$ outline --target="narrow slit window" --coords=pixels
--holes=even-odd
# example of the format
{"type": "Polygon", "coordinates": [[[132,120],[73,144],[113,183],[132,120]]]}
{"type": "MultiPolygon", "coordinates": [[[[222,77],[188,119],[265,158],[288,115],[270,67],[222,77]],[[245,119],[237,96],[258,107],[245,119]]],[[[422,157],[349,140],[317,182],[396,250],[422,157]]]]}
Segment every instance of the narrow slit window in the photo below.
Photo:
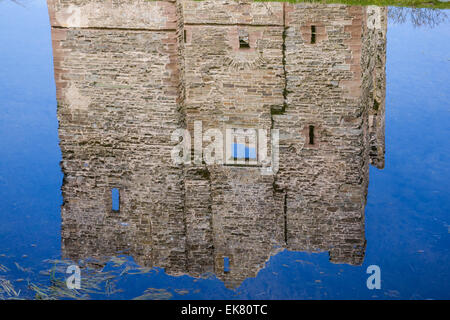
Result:
{"type": "Polygon", "coordinates": [[[224,273],[229,273],[230,271],[230,262],[229,257],[224,257],[224,273]]]}
{"type": "Polygon", "coordinates": [[[244,157],[247,162],[250,158],[250,148],[247,140],[246,143],[244,151],[244,157]]]}
{"type": "Polygon", "coordinates": [[[120,210],[120,194],[119,189],[115,188],[114,187],[111,191],[112,205],[112,211],[117,212],[120,210]]]}
{"type": "Polygon", "coordinates": [[[240,48],[250,48],[249,43],[244,40],[241,40],[240,38],[239,44],[240,48]]]}
{"type": "Polygon", "coordinates": [[[248,32],[244,31],[245,30],[240,30],[239,33],[239,48],[250,48],[249,41],[249,37],[248,32]]]}
{"type": "Polygon", "coordinates": [[[183,31],[183,35],[184,43],[188,42],[187,41],[187,34],[186,30],[183,31]]]}
{"type": "Polygon", "coordinates": [[[314,144],[314,126],[310,125],[309,128],[309,144],[312,145],[314,144]]]}
{"type": "Polygon", "coordinates": [[[315,44],[316,42],[316,26],[312,25],[314,26],[311,26],[311,44],[315,44]]]}

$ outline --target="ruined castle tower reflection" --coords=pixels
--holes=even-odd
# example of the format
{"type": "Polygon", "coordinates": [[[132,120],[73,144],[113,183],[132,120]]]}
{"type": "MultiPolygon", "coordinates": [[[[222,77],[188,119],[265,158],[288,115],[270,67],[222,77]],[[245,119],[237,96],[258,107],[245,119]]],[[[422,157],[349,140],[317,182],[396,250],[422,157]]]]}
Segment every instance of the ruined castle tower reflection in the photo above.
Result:
{"type": "Polygon", "coordinates": [[[369,162],[381,169],[384,165],[384,121],[386,9],[377,7],[353,7],[342,5],[297,4],[215,0],[196,1],[94,0],[48,0],[52,30],[55,76],[57,89],[59,132],[63,171],[62,242],[63,256],[74,260],[111,255],[126,249],[140,265],[163,267],[170,274],[189,274],[195,276],[212,271],[229,286],[235,287],[245,279],[256,275],[270,256],[284,249],[299,251],[328,251],[333,263],[361,264],[365,254],[364,213],[367,192],[369,162]],[[221,131],[241,128],[279,130],[279,171],[274,175],[262,175],[258,165],[237,165],[175,164],[170,156],[175,143],[171,139],[172,132],[179,127],[194,131],[194,121],[202,121],[202,131],[217,127],[221,131]]]}

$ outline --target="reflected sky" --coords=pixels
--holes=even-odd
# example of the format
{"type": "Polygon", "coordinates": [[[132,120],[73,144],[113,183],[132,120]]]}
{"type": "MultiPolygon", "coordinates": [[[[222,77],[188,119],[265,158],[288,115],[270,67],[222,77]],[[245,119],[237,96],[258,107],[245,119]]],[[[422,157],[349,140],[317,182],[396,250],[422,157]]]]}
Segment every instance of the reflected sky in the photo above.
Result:
{"type": "MultiPolygon", "coordinates": [[[[404,24],[389,24],[387,37],[386,88],[386,151],[385,168],[381,170],[371,167],[365,222],[367,245],[363,266],[331,264],[327,253],[282,252],[272,257],[256,277],[247,279],[235,290],[226,288],[222,281],[211,275],[206,279],[197,279],[187,276],[174,277],[166,274],[158,268],[143,274],[125,274],[117,280],[116,287],[124,291],[112,293],[109,297],[128,299],[143,295],[148,288],[157,288],[147,292],[149,297],[184,299],[220,298],[257,299],[359,299],[364,298],[449,299],[449,241],[450,224],[448,213],[450,209],[447,182],[450,177],[448,143],[450,124],[449,119],[450,23],[447,21],[432,29],[426,27],[416,28],[408,22],[404,24]],[[366,288],[366,267],[372,264],[380,265],[382,274],[382,290],[371,291],[366,288]]],[[[34,283],[47,283],[49,277],[39,273],[53,265],[44,259],[61,259],[60,215],[62,174],[60,168],[61,154],[58,143],[58,129],[50,31],[46,3],[42,1],[27,2],[25,8],[3,1],[0,5],[0,232],[0,264],[6,266],[10,271],[0,273],[0,278],[8,279],[26,295],[34,295],[26,286],[27,279],[34,283]]],[[[135,270],[139,267],[127,258],[118,263],[110,262],[104,269],[119,275],[124,269],[135,270]]],[[[109,296],[92,294],[90,298],[104,298],[109,296]]]]}

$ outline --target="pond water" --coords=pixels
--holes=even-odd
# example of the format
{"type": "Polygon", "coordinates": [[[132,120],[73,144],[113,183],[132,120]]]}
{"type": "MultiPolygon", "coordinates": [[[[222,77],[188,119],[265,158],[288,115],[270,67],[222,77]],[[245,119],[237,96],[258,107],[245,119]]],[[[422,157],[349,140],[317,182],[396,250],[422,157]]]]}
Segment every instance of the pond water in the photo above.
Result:
{"type": "MultiPolygon", "coordinates": [[[[146,118],[132,107],[125,115],[106,102],[109,114],[94,126],[85,123],[79,110],[67,117],[63,100],[58,113],[50,23],[46,1],[28,1],[22,6],[10,1],[0,2],[0,299],[33,298],[143,299],[450,299],[450,199],[448,191],[450,119],[450,21],[443,17],[437,25],[416,25],[408,17],[402,24],[389,18],[385,43],[385,93],[379,90],[377,98],[385,101],[384,132],[375,132],[375,139],[385,140],[372,162],[382,169],[368,165],[369,158],[355,157],[355,166],[361,165],[359,190],[347,180],[348,192],[334,195],[335,205],[327,196],[339,187],[333,182],[348,179],[353,171],[344,165],[337,169],[324,159],[323,171],[315,171],[300,159],[305,171],[284,158],[282,141],[280,147],[280,178],[275,183],[283,186],[282,196],[267,187],[274,184],[270,175],[262,179],[257,166],[235,166],[215,168],[192,178],[192,171],[171,171],[162,178],[158,168],[146,164],[143,157],[155,155],[157,149],[135,147],[148,139],[133,124],[148,124],[146,118]],[[104,140],[85,149],[80,141],[101,129],[106,137],[114,137],[117,132],[127,132],[131,140],[107,146],[112,153],[104,153],[104,140]],[[343,228],[334,228],[335,220],[321,211],[322,204],[339,214],[349,204],[342,199],[351,192],[359,201],[343,228]],[[71,290],[66,287],[66,268],[74,264],[81,267],[81,290],[71,290]],[[367,268],[372,265],[380,266],[382,288],[369,290],[367,268]],[[114,208],[103,215],[95,215],[109,199],[112,185],[114,190],[114,208]],[[184,210],[178,202],[179,180],[191,191],[184,195],[184,210]],[[323,194],[316,199],[306,191],[321,183],[323,194]],[[311,171],[317,175],[314,183],[302,183],[311,171]],[[110,117],[116,116],[130,127],[112,124],[110,117]],[[304,213],[296,203],[308,203],[312,209],[304,213]],[[170,188],[160,187],[160,179],[178,179],[169,181],[170,188]],[[364,213],[362,222],[352,220],[361,209],[364,213]],[[298,184],[291,188],[282,184],[285,178],[298,184]],[[213,210],[206,218],[197,212],[213,210]],[[365,186],[368,182],[367,201],[364,207],[365,186]],[[356,244],[353,248],[345,246],[351,239],[356,244]],[[213,204],[204,205],[203,196],[213,204]],[[147,198],[160,197],[158,203],[147,198]],[[293,178],[297,169],[299,182],[293,178]],[[96,204],[86,202],[100,198],[96,204]],[[160,188],[161,195],[153,195],[160,188]]],[[[310,128],[319,149],[310,148],[305,157],[318,152],[332,130],[319,131],[327,125],[316,120],[310,128]]],[[[274,121],[282,130],[284,115],[289,114],[290,103],[307,97],[307,92],[297,97],[288,83],[294,68],[284,68],[288,75],[287,107],[274,121]]],[[[354,149],[343,142],[336,149],[324,148],[338,162],[342,152],[363,152],[363,142],[354,149]]],[[[88,44],[79,42],[79,52],[68,56],[75,69],[86,60],[75,60],[88,44]]],[[[322,43],[321,23],[317,20],[317,35],[312,42],[322,43]]],[[[113,56],[110,71],[119,78],[127,76],[117,71],[113,56]]],[[[249,58],[254,34],[250,31],[241,41],[249,41],[249,58]]],[[[286,46],[285,60],[293,59],[292,47],[286,46]]],[[[93,94],[90,99],[102,107],[102,97],[93,94]]],[[[206,99],[215,104],[217,96],[213,94],[206,99]]],[[[189,58],[190,46],[186,45],[186,64],[189,58]]],[[[257,68],[257,60],[249,62],[251,68],[257,68]]],[[[195,86],[187,87],[187,92],[195,92],[195,86]]],[[[222,87],[221,95],[227,95],[227,87],[222,87]]],[[[75,97],[76,104],[84,101],[82,97],[75,97]]],[[[96,113],[87,116],[96,121],[96,113]]],[[[361,122],[368,121],[363,112],[361,122]]],[[[353,136],[351,129],[344,136],[353,136]]],[[[379,80],[384,76],[374,72],[379,80]]],[[[230,114],[241,112],[239,107],[230,114]]]]}

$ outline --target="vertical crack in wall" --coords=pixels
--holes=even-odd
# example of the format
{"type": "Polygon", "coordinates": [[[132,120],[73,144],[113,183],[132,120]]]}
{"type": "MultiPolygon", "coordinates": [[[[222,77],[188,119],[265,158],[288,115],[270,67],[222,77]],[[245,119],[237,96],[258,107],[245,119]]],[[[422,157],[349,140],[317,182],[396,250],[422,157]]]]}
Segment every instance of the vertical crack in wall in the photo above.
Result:
{"type": "Polygon", "coordinates": [[[287,106],[287,93],[288,95],[287,88],[287,81],[286,60],[286,34],[287,30],[286,21],[286,3],[283,3],[283,26],[282,41],[283,39],[282,46],[282,60],[283,72],[284,80],[283,97],[283,101],[282,114],[284,114],[287,106]]]}
{"type": "MultiPolygon", "coordinates": [[[[178,49],[179,79],[178,90],[178,98],[179,124],[179,128],[187,128],[186,120],[185,99],[185,76],[184,53],[184,27],[183,10],[181,1],[177,0],[175,4],[176,8],[176,34],[178,49]]],[[[179,183],[181,183],[183,210],[184,238],[184,246],[185,270],[189,271],[188,242],[188,228],[186,206],[186,181],[182,176],[179,183]]],[[[185,177],[187,172],[185,164],[181,164],[181,171],[185,177]]]]}
{"type": "Polygon", "coordinates": [[[284,240],[286,247],[288,243],[287,223],[287,192],[285,192],[284,197],[283,216],[284,214],[284,240]]]}
{"type": "Polygon", "coordinates": [[[288,95],[287,86],[287,82],[286,59],[286,34],[287,30],[286,21],[286,3],[283,3],[283,21],[282,44],[282,63],[284,83],[283,84],[283,104],[281,108],[274,106],[271,107],[271,127],[273,130],[274,122],[273,115],[280,115],[284,114],[287,106],[287,93],[288,95]]]}
{"type": "MultiPolygon", "coordinates": [[[[283,3],[283,21],[282,44],[282,57],[283,79],[283,104],[281,108],[271,107],[271,129],[274,129],[274,116],[279,115],[284,115],[287,107],[287,97],[288,93],[287,86],[286,54],[286,39],[287,35],[286,14],[286,3],[283,3]]],[[[273,179],[273,190],[274,194],[278,194],[278,196],[282,202],[283,208],[282,212],[283,216],[281,217],[282,221],[283,237],[285,245],[287,245],[288,238],[287,225],[287,190],[279,187],[277,183],[277,179],[278,175],[275,175],[273,179]]]]}

